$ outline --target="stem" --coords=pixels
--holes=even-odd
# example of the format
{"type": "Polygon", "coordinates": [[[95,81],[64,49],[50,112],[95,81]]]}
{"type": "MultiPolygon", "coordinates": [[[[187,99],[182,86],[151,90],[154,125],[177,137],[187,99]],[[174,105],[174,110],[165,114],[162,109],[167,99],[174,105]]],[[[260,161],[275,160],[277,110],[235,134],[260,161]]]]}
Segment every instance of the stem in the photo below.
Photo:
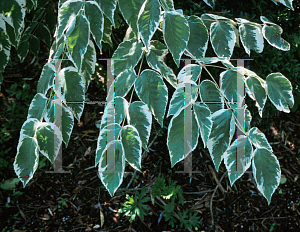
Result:
{"type": "Polygon", "coordinates": [[[219,68],[222,69],[229,70],[229,69],[221,66],[213,65],[206,65],[206,66],[219,68]]]}
{"type": "Polygon", "coordinates": [[[211,215],[212,225],[213,228],[214,224],[214,219],[212,207],[212,202],[217,189],[218,189],[219,185],[220,187],[221,182],[226,175],[227,173],[226,171],[222,176],[219,182],[215,188],[211,198],[210,201],[210,209],[211,215]]]}
{"type": "MultiPolygon", "coordinates": [[[[232,109],[231,108],[226,100],[225,96],[224,96],[219,87],[217,83],[214,79],[211,74],[204,65],[204,68],[213,80],[215,83],[219,91],[223,98],[226,105],[228,109],[232,109]]],[[[232,114],[234,117],[237,124],[239,124],[240,128],[244,128],[242,126],[235,115],[233,114],[232,114]]],[[[242,132],[247,136],[246,132],[243,130],[242,132]]]]}
{"type": "Polygon", "coordinates": [[[52,99],[51,100],[54,91],[55,90],[51,89],[50,95],[48,99],[47,103],[42,116],[40,120],[38,120],[42,122],[43,119],[47,111],[48,106],[50,102],[52,99]]]}

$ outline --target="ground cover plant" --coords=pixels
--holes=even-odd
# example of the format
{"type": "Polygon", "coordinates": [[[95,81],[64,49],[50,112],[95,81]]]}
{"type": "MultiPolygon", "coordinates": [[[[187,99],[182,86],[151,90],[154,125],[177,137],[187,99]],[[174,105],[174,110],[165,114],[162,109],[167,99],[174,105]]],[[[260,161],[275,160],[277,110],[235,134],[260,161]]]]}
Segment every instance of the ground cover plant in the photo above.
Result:
{"type": "MultiPolygon", "coordinates": [[[[251,113],[243,103],[246,94],[255,102],[261,117],[267,98],[280,111],[289,112],[294,104],[291,82],[279,72],[271,73],[264,79],[252,71],[241,66],[235,66],[229,61],[239,40],[248,55],[252,50],[261,54],[265,42],[282,51],[289,51],[290,44],[282,38],[283,29],[263,16],[260,17],[260,24],[241,18],[230,19],[216,14],[205,13],[200,16],[185,16],[181,9],[175,9],[172,1],[89,1],[71,0],[59,2],[57,25],[55,25],[55,37],[50,50],[49,60],[43,68],[37,88],[37,92],[30,105],[27,118],[22,127],[14,165],[15,172],[25,187],[29,183],[38,167],[40,155],[45,156],[52,164],[56,159],[63,142],[67,147],[74,124],[74,118],[80,121],[85,104],[85,97],[96,63],[96,47],[101,51],[103,42],[109,43],[111,26],[115,24],[114,12],[118,10],[129,27],[124,38],[112,55],[113,64],[112,71],[116,77],[108,92],[107,103],[101,122],[95,158],[95,162],[100,180],[112,197],[122,183],[126,162],[138,171],[142,172],[142,150],[149,151],[149,141],[152,125],[155,121],[162,127],[169,121],[167,135],[167,144],[172,168],[181,161],[201,143],[207,148],[217,171],[224,160],[231,186],[251,167],[258,189],[270,204],[271,196],[279,185],[281,174],[279,162],[265,136],[259,129],[250,125],[251,113]],[[180,70],[177,76],[165,62],[168,51],[174,63],[180,70]],[[57,131],[55,113],[58,106],[62,115],[62,123],[57,131]],[[206,51],[210,45],[216,57],[205,57],[206,51]],[[222,69],[218,77],[213,76],[209,70],[211,68],[222,69]],[[188,64],[181,68],[179,60],[184,58],[188,64]],[[56,69],[62,65],[62,70],[56,69]]],[[[15,46],[20,60],[24,60],[30,48],[33,53],[37,53],[34,47],[39,39],[50,45],[51,35],[46,25],[33,22],[28,28],[22,28],[25,16],[24,3],[28,9],[37,7],[36,1],[11,1],[11,7],[3,7],[1,18],[1,63],[3,71],[9,59],[10,46],[15,46]],[[48,30],[48,36],[44,37],[34,35],[43,29],[48,30]]],[[[292,8],[291,2],[286,1],[285,6],[292,8]]],[[[187,211],[179,216],[185,219],[187,211]]],[[[36,13],[34,18],[38,20],[40,16],[36,13]]],[[[212,7],[213,2],[206,2],[212,7]]]]}

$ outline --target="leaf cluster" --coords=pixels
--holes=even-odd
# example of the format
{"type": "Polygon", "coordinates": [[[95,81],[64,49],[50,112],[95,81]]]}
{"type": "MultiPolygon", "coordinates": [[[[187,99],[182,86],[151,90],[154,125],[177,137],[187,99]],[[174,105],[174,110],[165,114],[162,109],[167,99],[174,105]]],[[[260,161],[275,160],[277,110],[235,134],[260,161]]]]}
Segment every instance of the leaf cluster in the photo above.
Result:
{"type": "Polygon", "coordinates": [[[193,215],[191,212],[188,214],[188,210],[186,208],[181,215],[181,212],[178,213],[181,221],[180,225],[182,229],[183,225],[186,228],[196,228],[202,226],[203,222],[199,219],[202,219],[198,216],[196,215],[199,213],[195,212],[193,215]]]}
{"type": "Polygon", "coordinates": [[[178,219],[182,222],[180,223],[181,229],[184,225],[185,228],[193,228],[201,226],[202,222],[198,216],[196,211],[193,215],[191,212],[188,215],[188,210],[184,209],[182,214],[178,211],[179,219],[174,216],[173,212],[177,212],[176,207],[181,204],[182,206],[184,203],[183,191],[180,185],[177,185],[177,181],[173,181],[170,177],[167,185],[163,176],[158,176],[157,180],[152,189],[151,195],[155,198],[157,196],[161,197],[168,201],[168,204],[161,206],[163,209],[162,215],[164,216],[165,220],[169,222],[172,227],[177,223],[178,219]]]}
{"type": "MultiPolygon", "coordinates": [[[[294,104],[293,89],[290,81],[280,72],[271,73],[265,78],[246,68],[233,66],[230,59],[236,47],[242,47],[249,56],[254,52],[262,53],[266,44],[285,52],[290,50],[290,43],[284,39],[283,28],[273,20],[264,16],[250,20],[238,17],[231,18],[209,13],[187,16],[183,9],[175,9],[173,0],[120,0],[104,1],[60,0],[58,4],[58,14],[53,43],[51,45],[48,63],[44,65],[37,88],[37,93],[30,104],[27,119],[22,126],[14,166],[15,171],[25,187],[37,169],[40,153],[53,163],[62,144],[68,145],[75,118],[79,121],[83,112],[91,75],[95,72],[96,56],[96,49],[102,50],[103,43],[112,45],[112,28],[120,26],[115,17],[117,13],[128,26],[124,39],[118,45],[112,56],[113,62],[109,66],[116,77],[111,85],[106,99],[107,103],[101,122],[96,152],[95,163],[101,181],[112,197],[122,183],[126,162],[139,172],[142,167],[142,149],[149,151],[148,144],[154,119],[164,128],[164,119],[170,117],[167,135],[167,145],[169,152],[171,167],[184,160],[187,155],[196,148],[200,137],[207,148],[217,172],[223,161],[227,170],[231,185],[237,180],[252,166],[253,173],[258,189],[269,202],[278,185],[281,173],[279,162],[265,136],[257,127],[251,127],[252,114],[243,103],[247,94],[255,103],[261,118],[268,98],[278,111],[289,113],[294,104]],[[179,68],[182,57],[189,63],[179,71],[178,76],[165,62],[168,52],[173,63],[179,68]],[[56,131],[54,114],[59,106],[61,110],[63,121],[56,131]],[[211,75],[210,68],[218,68],[224,70],[216,77],[211,75]],[[234,133],[238,127],[243,134],[236,139],[234,133]],[[243,152],[245,159],[239,160],[236,152],[243,152]],[[68,62],[57,63],[60,59],[68,57],[68,62]],[[132,102],[132,97],[134,92],[139,100],[132,102]],[[212,51],[213,57],[207,57],[208,48],[212,51]],[[191,116],[186,127],[187,111],[191,116]],[[169,102],[169,93],[173,93],[169,102]],[[203,80],[203,76],[211,78],[203,80]],[[185,146],[187,139],[189,144],[185,146]]],[[[23,26],[27,7],[36,9],[35,18],[39,18],[38,2],[34,0],[24,8],[25,0],[12,0],[6,5],[0,2],[0,25],[1,41],[0,72],[4,70],[9,58],[11,46],[20,49],[19,56],[23,60],[26,56],[29,37],[34,38],[35,33],[27,31],[41,26],[44,21],[40,19],[39,24],[27,27],[25,31],[23,26]]],[[[170,182],[168,186],[161,179],[158,184],[162,189],[155,188],[156,193],[167,200],[182,202],[179,188],[170,182]]],[[[128,215],[143,215],[135,198],[128,198],[128,215]]],[[[278,1],[293,10],[292,0],[278,1]]],[[[214,8],[215,1],[203,0],[209,7],[214,8]]],[[[50,45],[51,39],[44,42],[50,45]]]]}
{"type": "Polygon", "coordinates": [[[145,210],[148,210],[148,206],[144,204],[144,203],[148,202],[150,198],[146,196],[147,190],[144,185],[140,193],[138,192],[137,191],[134,197],[127,195],[126,193],[126,197],[127,201],[125,203],[121,203],[121,205],[124,207],[118,210],[119,213],[123,213],[126,216],[130,217],[130,222],[136,221],[135,220],[137,215],[138,216],[142,219],[140,220],[144,220],[144,217],[146,214],[145,210]]]}
{"type": "Polygon", "coordinates": [[[184,204],[184,200],[183,195],[182,197],[183,192],[180,185],[177,185],[177,181],[173,181],[172,179],[168,179],[168,185],[166,184],[164,176],[163,175],[157,177],[157,181],[156,182],[152,188],[152,192],[151,193],[154,199],[157,195],[158,196],[170,201],[171,201],[172,206],[175,202],[175,201],[179,203],[177,204],[184,204]]]}

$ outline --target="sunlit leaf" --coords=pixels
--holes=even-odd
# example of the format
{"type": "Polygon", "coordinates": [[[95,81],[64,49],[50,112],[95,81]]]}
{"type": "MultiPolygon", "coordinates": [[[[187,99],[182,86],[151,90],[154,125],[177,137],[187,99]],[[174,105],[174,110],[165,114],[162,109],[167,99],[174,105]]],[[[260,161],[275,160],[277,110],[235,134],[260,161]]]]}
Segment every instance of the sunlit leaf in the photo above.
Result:
{"type": "Polygon", "coordinates": [[[141,7],[137,22],[139,34],[141,35],[141,38],[145,45],[147,49],[150,41],[152,38],[159,25],[159,20],[161,12],[159,1],[160,0],[146,0],[142,7],[141,7]]]}
{"type": "Polygon", "coordinates": [[[98,173],[100,179],[102,183],[108,191],[111,196],[113,196],[115,192],[119,187],[123,181],[124,172],[125,168],[125,158],[124,149],[122,145],[121,141],[118,140],[110,142],[105,149],[102,154],[99,162],[98,173]],[[115,157],[111,157],[111,160],[113,160],[113,163],[108,163],[108,160],[107,155],[110,155],[110,153],[106,154],[108,149],[111,149],[111,154],[115,157]]]}
{"type": "Polygon", "coordinates": [[[277,109],[284,112],[289,113],[290,111],[289,107],[292,108],[294,104],[294,98],[292,92],[292,85],[290,81],[284,76],[280,73],[272,73],[267,76],[266,81],[267,90],[268,96],[270,100],[277,109]]]}
{"type": "Polygon", "coordinates": [[[162,77],[156,72],[148,69],[145,69],[141,74],[135,83],[135,89],[138,96],[140,100],[147,104],[154,117],[159,123],[162,128],[163,124],[163,120],[165,113],[167,103],[168,99],[168,91],[167,87],[163,81],[162,77]]]}
{"type": "Polygon", "coordinates": [[[168,127],[167,146],[168,146],[171,163],[171,167],[174,167],[174,165],[184,159],[189,153],[195,149],[198,143],[199,131],[197,122],[194,115],[193,111],[191,111],[191,115],[186,114],[184,108],[180,111],[176,113],[172,118],[168,127]],[[189,128],[192,130],[187,132],[191,135],[191,140],[185,137],[185,128],[189,128]],[[185,121],[190,121],[191,127],[187,126],[185,121]],[[184,118],[189,116],[189,119],[184,118]]]}
{"type": "Polygon", "coordinates": [[[246,136],[242,135],[234,141],[231,145],[226,151],[224,155],[224,161],[228,174],[231,186],[232,186],[234,182],[238,179],[247,171],[251,164],[251,160],[253,157],[253,150],[252,145],[248,138],[246,136]]]}
{"type": "Polygon", "coordinates": [[[32,179],[33,175],[37,169],[39,161],[39,159],[38,144],[36,138],[30,137],[26,137],[20,141],[19,144],[17,151],[17,154],[15,158],[14,165],[14,170],[18,177],[21,181],[22,182],[24,187],[26,186],[28,182],[32,179]]]}
{"type": "Polygon", "coordinates": [[[207,141],[207,146],[211,157],[215,167],[218,172],[218,170],[220,165],[223,159],[223,155],[229,146],[232,138],[235,131],[235,121],[231,110],[226,109],[222,109],[218,111],[217,111],[213,114],[212,115],[213,126],[209,137],[207,141]]]}
{"type": "Polygon", "coordinates": [[[253,175],[257,185],[258,190],[260,191],[267,200],[269,205],[273,194],[279,185],[280,183],[281,171],[279,163],[276,157],[276,156],[266,149],[261,148],[263,149],[256,149],[254,153],[254,157],[252,165],[253,175]]]}
{"type": "Polygon", "coordinates": [[[150,135],[152,122],[152,115],[147,105],[143,102],[139,101],[136,101],[131,104],[130,103],[129,112],[129,118],[128,123],[136,128],[139,134],[140,138],[141,139],[143,148],[148,151],[148,147],[147,147],[150,135]]]}
{"type": "Polygon", "coordinates": [[[190,31],[188,23],[184,16],[179,13],[175,11],[171,11],[173,12],[166,12],[164,17],[163,28],[163,34],[164,40],[167,46],[173,57],[175,63],[179,68],[180,60],[180,59],[183,53],[187,46],[190,34],[190,31]]]}

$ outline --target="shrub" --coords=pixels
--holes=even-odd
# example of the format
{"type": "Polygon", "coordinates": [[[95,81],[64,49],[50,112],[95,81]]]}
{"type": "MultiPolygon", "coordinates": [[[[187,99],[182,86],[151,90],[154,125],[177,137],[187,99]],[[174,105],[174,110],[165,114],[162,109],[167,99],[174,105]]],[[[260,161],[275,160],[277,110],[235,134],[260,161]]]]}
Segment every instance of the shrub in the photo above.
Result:
{"type": "MultiPolygon", "coordinates": [[[[294,103],[291,82],[281,72],[271,73],[264,79],[252,71],[241,66],[235,67],[229,60],[239,39],[248,56],[251,50],[261,54],[264,48],[264,40],[273,47],[283,51],[290,50],[290,44],[281,37],[284,29],[264,16],[259,17],[261,24],[242,18],[230,19],[220,15],[204,13],[200,15],[184,16],[182,9],[175,9],[172,0],[122,0],[104,1],[60,0],[58,4],[58,15],[53,42],[51,46],[48,63],[44,65],[37,88],[37,92],[30,105],[27,118],[21,129],[14,169],[24,186],[29,182],[37,168],[39,152],[53,163],[57,156],[62,142],[67,146],[74,123],[74,117],[79,121],[84,108],[85,94],[88,89],[90,77],[95,72],[96,54],[96,47],[101,51],[104,42],[112,45],[111,34],[111,25],[116,26],[115,13],[117,8],[128,26],[124,39],[112,54],[113,65],[111,70],[116,77],[106,99],[107,103],[101,123],[95,160],[99,176],[111,197],[122,183],[126,160],[136,170],[141,171],[142,149],[148,150],[148,144],[153,118],[163,127],[165,118],[170,117],[167,138],[171,167],[183,160],[197,147],[199,137],[207,148],[217,171],[224,160],[231,185],[246,172],[251,165],[257,187],[270,204],[271,197],[278,186],[281,174],[279,163],[264,134],[257,128],[250,125],[251,115],[243,101],[246,93],[255,102],[261,117],[268,97],[277,110],[289,112],[294,103]],[[176,76],[173,70],[167,66],[164,60],[169,51],[175,65],[179,68],[183,57],[187,63],[176,76]],[[57,124],[53,114],[58,108],[62,113],[62,124],[57,124]],[[209,40],[215,57],[206,57],[209,40]],[[212,75],[210,69],[223,69],[218,78],[212,75]],[[132,96],[135,91],[139,100],[132,102],[132,96]],[[168,99],[171,88],[175,89],[170,101],[168,99]],[[67,58],[68,62],[59,63],[61,58],[67,58]],[[239,137],[233,139],[237,127],[239,137]]],[[[44,37],[47,26],[42,23],[32,25],[23,30],[25,15],[25,0],[11,0],[8,4],[0,3],[1,60],[0,71],[4,70],[9,58],[10,46],[16,46],[20,60],[25,59],[28,49],[28,38],[37,42],[39,38],[49,45],[52,39],[49,33],[44,37]],[[32,28],[37,28],[37,36],[33,37],[35,32],[32,28]]],[[[39,19],[36,0],[26,1],[28,10],[33,8],[37,9],[35,17],[39,19]]],[[[279,2],[292,9],[291,0],[279,2]]],[[[214,1],[203,1],[213,8],[214,1]]],[[[35,54],[37,48],[30,48],[35,54]]]]}

